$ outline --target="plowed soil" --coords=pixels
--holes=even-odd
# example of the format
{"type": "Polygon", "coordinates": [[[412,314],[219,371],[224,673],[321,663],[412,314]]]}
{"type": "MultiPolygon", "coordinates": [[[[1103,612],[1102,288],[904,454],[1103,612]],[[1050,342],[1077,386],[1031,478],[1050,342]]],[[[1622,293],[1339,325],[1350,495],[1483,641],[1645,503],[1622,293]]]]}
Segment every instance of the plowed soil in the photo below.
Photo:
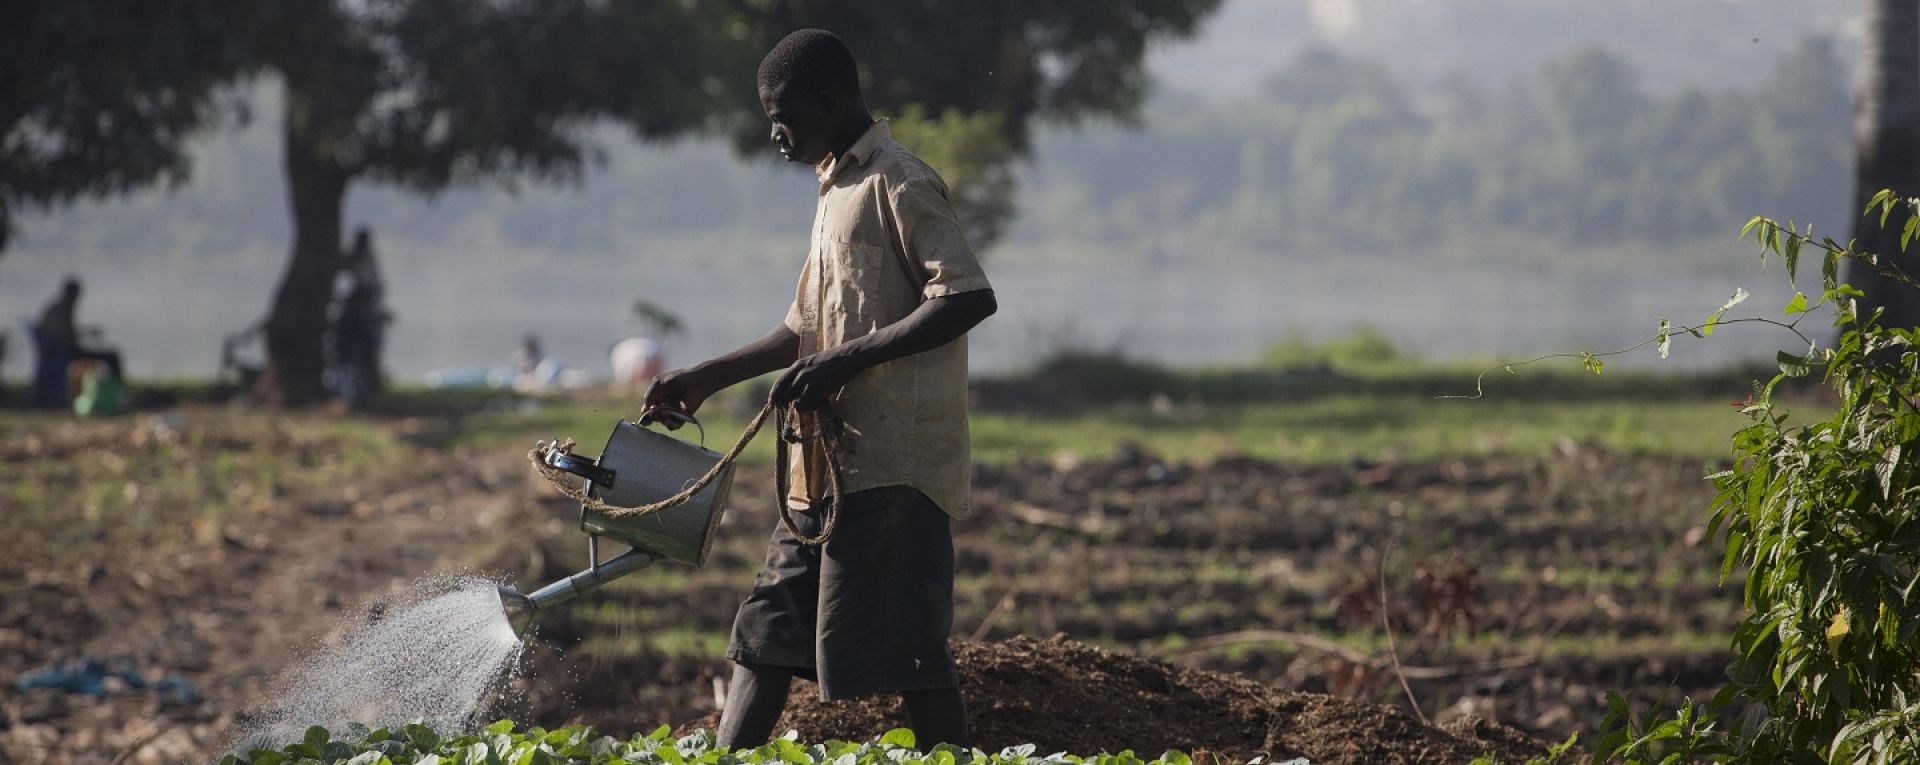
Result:
{"type": "MultiPolygon", "coordinates": [[[[1035,743],[1047,751],[1198,749],[1236,756],[1256,751],[1328,762],[1465,762],[1487,750],[1516,754],[1538,745],[1489,717],[1550,741],[1593,727],[1604,713],[1603,691],[1704,695],[1718,681],[1737,592],[1715,587],[1716,559],[1697,528],[1711,490],[1699,461],[1601,452],[1572,445],[1557,457],[1495,457],[1389,464],[1299,465],[1242,459],[1170,464],[1145,451],[980,468],[974,518],[957,524],[956,636],[981,744],[1035,743]],[[1389,623],[1411,688],[1437,727],[1419,725],[1386,661],[1389,623]],[[1101,647],[1024,639],[1055,634],[1101,647]]],[[[353,436],[315,435],[307,425],[194,411],[169,438],[143,419],[80,423],[20,417],[0,420],[1,519],[10,544],[0,574],[0,762],[158,765],[216,757],[276,673],[413,578],[460,569],[503,575],[526,587],[570,573],[585,564],[576,511],[528,478],[522,446],[477,452],[447,450],[406,434],[417,425],[401,418],[355,426],[390,429],[406,447],[364,456],[353,436]],[[205,697],[183,702],[138,689],[110,688],[105,698],[13,687],[19,674],[77,657],[125,658],[150,678],[186,677],[205,697]]],[[[705,568],[656,566],[543,619],[523,677],[495,712],[548,727],[581,720],[618,734],[712,715],[726,631],[774,522],[766,469],[741,470],[732,509],[705,568]]],[[[849,708],[824,708],[798,689],[793,720],[808,735],[862,736],[883,729],[884,700],[849,708]]]]}
{"type": "MultiPolygon", "coordinates": [[[[1466,717],[1443,729],[1423,723],[1401,709],[1327,695],[1280,690],[1237,676],[1200,670],[1182,670],[1167,664],[1105,651],[1062,638],[1047,640],[1016,636],[1003,641],[955,646],[976,746],[990,751],[1031,742],[1039,752],[1093,753],[1131,750],[1147,758],[1175,748],[1208,762],[1213,755],[1238,763],[1259,755],[1273,761],[1301,757],[1319,765],[1457,765],[1489,753],[1515,764],[1544,753],[1546,745],[1513,728],[1466,717]]],[[[898,701],[879,698],[837,703],[820,701],[804,680],[777,730],[797,730],[803,740],[867,740],[907,723],[898,701]]],[[[714,727],[718,715],[698,720],[687,727],[714,727]]]]}

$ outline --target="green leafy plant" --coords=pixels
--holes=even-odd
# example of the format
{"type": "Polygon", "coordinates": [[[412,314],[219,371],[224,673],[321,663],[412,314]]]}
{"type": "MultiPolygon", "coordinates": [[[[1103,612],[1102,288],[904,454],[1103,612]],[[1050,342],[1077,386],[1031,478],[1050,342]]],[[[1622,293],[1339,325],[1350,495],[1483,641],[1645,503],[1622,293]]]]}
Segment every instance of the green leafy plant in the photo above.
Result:
{"type": "MultiPolygon", "coordinates": [[[[1920,329],[1879,325],[1877,311],[1863,316],[1856,305],[1861,292],[1839,281],[1839,264],[1847,258],[1876,269],[1902,289],[1920,289],[1920,283],[1888,259],[1758,216],[1744,229],[1794,277],[1805,254],[1820,259],[1822,292],[1815,300],[1798,293],[1783,309],[1789,329],[1814,310],[1826,308],[1840,334],[1829,348],[1810,341],[1807,354],[1779,353],[1779,370],[1741,409],[1754,423],[1733,436],[1733,466],[1711,476],[1718,490],[1710,515],[1710,531],[1727,535],[1722,578],[1744,569],[1745,617],[1733,635],[1729,685],[1706,704],[1689,701],[1655,719],[1636,724],[1626,699],[1611,696],[1607,732],[1596,741],[1596,755],[1633,764],[1705,761],[1738,763],[1903,763],[1920,761],[1920,558],[1920,524],[1914,523],[1920,441],[1920,329]],[[1830,418],[1792,426],[1771,395],[1781,381],[1810,374],[1821,367],[1838,403],[1830,418]]],[[[1880,212],[1882,226],[1897,212],[1903,217],[1903,251],[1920,227],[1920,200],[1882,191],[1867,210],[1880,212]]],[[[1723,323],[1724,307],[1701,330],[1723,323]]]]}
{"type": "MultiPolygon", "coordinates": [[[[992,752],[941,745],[925,753],[916,750],[914,734],[908,729],[893,729],[869,744],[834,741],[804,745],[790,735],[757,748],[732,751],[715,747],[711,732],[704,730],[676,738],[668,726],[624,740],[597,734],[592,728],[573,726],[552,730],[535,727],[517,730],[512,721],[502,720],[472,734],[449,736],[419,723],[395,729],[353,725],[339,735],[323,727],[311,727],[300,742],[224,756],[219,765],[613,765],[965,765],[1195,765],[1189,754],[1170,750],[1151,760],[1128,752],[1082,756],[1059,753],[1040,756],[1032,743],[992,752]]],[[[1270,765],[1308,765],[1303,758],[1270,765]]]]}

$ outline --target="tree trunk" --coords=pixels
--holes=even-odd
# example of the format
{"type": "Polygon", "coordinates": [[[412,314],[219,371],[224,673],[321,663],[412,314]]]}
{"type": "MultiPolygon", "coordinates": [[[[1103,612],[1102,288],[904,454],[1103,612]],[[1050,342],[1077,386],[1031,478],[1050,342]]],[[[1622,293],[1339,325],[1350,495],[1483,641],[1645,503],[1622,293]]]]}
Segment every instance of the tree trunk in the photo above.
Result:
{"type": "MultiPolygon", "coordinates": [[[[1889,187],[1902,196],[1920,195],[1920,5],[1911,0],[1868,0],[1865,38],[1860,61],[1855,126],[1857,156],[1854,211],[1861,211],[1876,192],[1889,187]]],[[[1876,308],[1884,308],[1882,326],[1920,327],[1920,291],[1895,283],[1867,265],[1849,261],[1845,280],[1866,292],[1859,305],[1863,316],[1876,308]]],[[[1883,229],[1876,212],[1855,219],[1852,233],[1859,249],[1891,260],[1909,273],[1920,274],[1920,259],[1901,253],[1899,239],[1906,214],[1897,210],[1883,229]]]]}
{"type": "Polygon", "coordinates": [[[290,87],[284,144],[285,160],[294,235],[290,261],[277,290],[265,327],[266,369],[255,392],[266,402],[289,406],[302,406],[323,401],[329,396],[322,379],[327,312],[340,262],[344,196],[351,173],[327,153],[290,112],[298,99],[290,87]]]}

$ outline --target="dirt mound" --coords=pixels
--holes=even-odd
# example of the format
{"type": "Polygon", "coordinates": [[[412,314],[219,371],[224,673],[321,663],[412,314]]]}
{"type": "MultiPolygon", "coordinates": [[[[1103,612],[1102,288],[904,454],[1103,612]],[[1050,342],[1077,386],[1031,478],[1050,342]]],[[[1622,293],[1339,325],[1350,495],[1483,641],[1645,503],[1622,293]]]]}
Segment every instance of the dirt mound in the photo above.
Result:
{"type": "MultiPolygon", "coordinates": [[[[1280,691],[1234,675],[1174,668],[1167,664],[1109,652],[1063,639],[1045,640],[1016,637],[1001,642],[959,644],[956,653],[977,746],[988,751],[1024,743],[1035,743],[1041,752],[1065,751],[1080,754],[1129,749],[1149,758],[1171,748],[1241,761],[1259,754],[1278,759],[1305,757],[1317,765],[1462,765],[1487,752],[1514,763],[1543,754],[1546,745],[1510,727],[1483,720],[1463,720],[1444,729],[1430,726],[1397,709],[1320,694],[1280,691]]],[[[843,703],[821,702],[810,684],[796,689],[778,730],[797,729],[803,740],[867,740],[906,722],[897,699],[878,697],[843,703]]],[[[712,727],[718,720],[711,716],[688,727],[712,727]]]]}

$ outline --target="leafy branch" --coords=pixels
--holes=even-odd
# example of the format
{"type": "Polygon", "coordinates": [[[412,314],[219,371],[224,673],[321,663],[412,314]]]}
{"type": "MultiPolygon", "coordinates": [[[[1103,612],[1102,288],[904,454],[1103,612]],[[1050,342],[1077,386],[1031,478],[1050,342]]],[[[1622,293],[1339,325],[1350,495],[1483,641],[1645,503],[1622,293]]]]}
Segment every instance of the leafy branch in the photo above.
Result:
{"type": "MultiPolygon", "coordinates": [[[[1650,345],[1657,345],[1661,359],[1668,356],[1670,341],[1676,334],[1685,334],[1697,338],[1709,337],[1717,327],[1736,324],[1757,323],[1786,329],[1809,344],[1809,357],[1813,352],[1816,342],[1798,329],[1798,325],[1812,307],[1805,304],[1804,296],[1797,295],[1801,315],[1789,322],[1760,317],[1721,319],[1725,311],[1747,298],[1749,294],[1742,288],[1721,308],[1700,325],[1675,327],[1667,320],[1662,320],[1657,334],[1628,347],[1598,352],[1583,351],[1547,354],[1523,360],[1498,364],[1481,371],[1475,378],[1474,393],[1441,395],[1434,397],[1439,400],[1476,400],[1484,398],[1484,379],[1497,370],[1517,375],[1517,369],[1544,361],[1578,358],[1586,370],[1598,375],[1604,371],[1603,359],[1633,352],[1650,345]]],[[[1781,352],[1778,358],[1785,372],[1787,364],[1792,363],[1798,371],[1794,376],[1805,374],[1810,368],[1810,359],[1781,352]]]]}
{"type": "MultiPolygon", "coordinates": [[[[1754,216],[1741,228],[1740,239],[1753,238],[1762,248],[1763,263],[1768,254],[1782,259],[1791,281],[1795,281],[1803,249],[1810,246],[1822,253],[1822,291],[1820,297],[1809,304],[1806,294],[1797,292],[1782,311],[1793,318],[1790,322],[1758,317],[1723,319],[1727,311],[1750,297],[1744,289],[1739,289],[1701,325],[1676,327],[1663,318],[1655,335],[1628,347],[1599,352],[1585,351],[1554,353],[1494,365],[1476,374],[1473,394],[1436,395],[1436,400],[1477,400],[1485,398],[1484,380],[1496,370],[1516,375],[1519,368],[1556,359],[1578,359],[1585,370],[1600,375],[1604,370],[1604,359],[1629,353],[1656,344],[1661,359],[1668,358],[1671,338],[1681,332],[1696,338],[1710,337],[1718,326],[1755,323],[1786,329],[1808,345],[1806,355],[1778,352],[1775,359],[1783,374],[1793,378],[1808,374],[1816,361],[1831,361],[1831,353],[1819,353],[1818,343],[1797,327],[1815,309],[1832,302],[1837,308],[1836,327],[1860,322],[1855,299],[1864,296],[1860,290],[1839,281],[1839,264],[1843,259],[1862,263],[1900,285],[1920,290],[1920,280],[1876,253],[1858,251],[1853,240],[1844,245],[1829,237],[1815,237],[1811,225],[1803,229],[1791,220],[1785,223],[1763,216],[1754,216]]],[[[1902,197],[1885,188],[1873,196],[1863,214],[1877,213],[1883,227],[1898,208],[1909,211],[1902,225],[1900,245],[1903,252],[1920,234],[1920,197],[1902,197]]],[[[1878,319],[1877,312],[1864,323],[1878,319]]]]}

